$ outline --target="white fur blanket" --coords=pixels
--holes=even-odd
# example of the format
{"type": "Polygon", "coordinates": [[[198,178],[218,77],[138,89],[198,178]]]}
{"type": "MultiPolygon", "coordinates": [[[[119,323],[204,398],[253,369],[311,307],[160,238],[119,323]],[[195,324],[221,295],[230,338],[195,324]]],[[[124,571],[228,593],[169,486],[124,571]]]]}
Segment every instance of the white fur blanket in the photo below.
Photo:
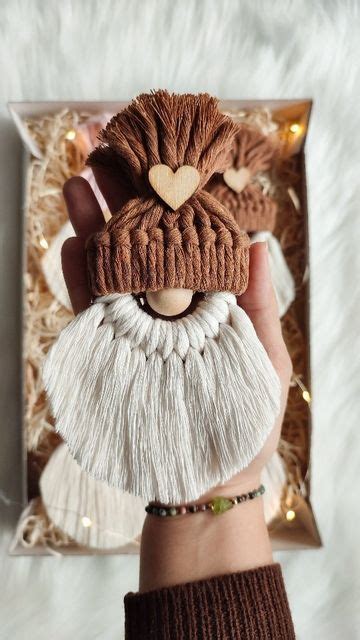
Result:
{"type": "MultiPolygon", "coordinates": [[[[206,90],[223,98],[281,98],[312,97],[315,101],[307,149],[310,210],[313,396],[312,499],[325,547],[320,550],[282,553],[279,557],[283,567],[299,640],[354,640],[360,637],[360,580],[358,471],[360,448],[359,427],[360,401],[359,340],[360,204],[359,155],[360,107],[360,70],[359,3],[355,1],[301,0],[273,2],[262,0],[128,0],[70,1],[2,0],[0,8],[1,91],[4,104],[8,100],[95,99],[126,99],[141,91],[159,87],[182,91],[206,90]]],[[[136,587],[138,560],[132,557],[56,558],[6,558],[6,551],[13,515],[6,506],[1,511],[4,532],[2,582],[0,601],[0,638],[48,640],[119,639],[123,625],[122,598],[125,592],[136,587]]],[[[10,496],[19,496],[18,470],[20,457],[19,435],[18,356],[18,339],[19,261],[20,145],[2,105],[0,135],[0,193],[2,216],[0,224],[1,300],[3,304],[1,315],[2,348],[0,458],[0,487],[10,496]]]]}

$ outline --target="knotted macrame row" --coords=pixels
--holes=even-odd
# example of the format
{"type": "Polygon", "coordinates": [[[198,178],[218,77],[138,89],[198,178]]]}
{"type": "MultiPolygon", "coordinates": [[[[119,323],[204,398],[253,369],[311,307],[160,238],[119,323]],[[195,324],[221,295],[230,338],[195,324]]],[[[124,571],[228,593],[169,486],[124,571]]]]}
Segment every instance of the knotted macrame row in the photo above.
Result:
{"type": "Polygon", "coordinates": [[[154,318],[141,308],[135,298],[130,294],[119,295],[115,294],[97,299],[96,303],[104,306],[103,310],[104,316],[103,325],[110,323],[114,330],[114,338],[126,338],[133,348],[142,348],[147,358],[156,350],[165,361],[174,350],[184,360],[190,348],[203,352],[206,338],[215,338],[219,335],[220,325],[229,322],[229,305],[236,305],[236,299],[234,295],[227,293],[207,294],[205,299],[199,302],[197,308],[193,313],[175,320],[166,320],[158,318],[154,318]]]}

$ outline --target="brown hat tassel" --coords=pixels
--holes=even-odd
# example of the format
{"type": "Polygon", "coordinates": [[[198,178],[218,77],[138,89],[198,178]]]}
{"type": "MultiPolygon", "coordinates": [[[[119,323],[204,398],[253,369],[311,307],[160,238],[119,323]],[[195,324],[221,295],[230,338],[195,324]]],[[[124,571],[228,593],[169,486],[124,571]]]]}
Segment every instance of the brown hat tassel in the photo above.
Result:
{"type": "Polygon", "coordinates": [[[108,166],[127,187],[132,196],[119,212],[112,217],[103,230],[90,238],[87,245],[88,263],[91,286],[94,296],[117,292],[129,292],[156,291],[163,288],[183,288],[199,291],[229,291],[240,294],[246,289],[248,280],[249,241],[246,233],[240,230],[233,217],[204,187],[214,173],[225,171],[236,128],[234,122],[218,110],[217,100],[206,94],[194,95],[177,95],[162,91],[139,96],[126,109],[115,116],[101,133],[102,145],[91,154],[88,160],[90,166],[108,166]]]}

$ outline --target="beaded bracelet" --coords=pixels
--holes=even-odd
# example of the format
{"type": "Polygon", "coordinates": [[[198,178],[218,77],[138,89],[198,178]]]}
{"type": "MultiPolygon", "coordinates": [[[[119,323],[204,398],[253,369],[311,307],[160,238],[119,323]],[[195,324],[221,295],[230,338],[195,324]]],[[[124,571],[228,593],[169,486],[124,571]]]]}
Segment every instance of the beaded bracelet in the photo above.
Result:
{"type": "Polygon", "coordinates": [[[175,506],[166,506],[149,503],[145,508],[146,514],[162,517],[170,516],[171,517],[193,513],[204,512],[209,510],[215,515],[219,515],[231,509],[236,505],[263,495],[265,491],[265,487],[261,484],[258,489],[253,490],[241,495],[229,498],[221,496],[217,496],[206,503],[175,506]]]}

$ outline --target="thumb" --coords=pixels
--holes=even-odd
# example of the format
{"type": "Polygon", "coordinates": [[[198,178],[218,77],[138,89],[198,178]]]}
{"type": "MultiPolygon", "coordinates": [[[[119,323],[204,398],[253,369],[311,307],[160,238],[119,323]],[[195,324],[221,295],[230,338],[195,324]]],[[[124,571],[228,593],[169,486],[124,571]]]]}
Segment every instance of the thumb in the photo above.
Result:
{"type": "Polygon", "coordinates": [[[275,368],[279,369],[283,363],[284,359],[288,358],[287,350],[282,335],[281,326],[276,298],[272,283],[271,278],[268,256],[267,242],[258,242],[251,245],[250,250],[249,283],[246,292],[242,295],[238,297],[238,303],[248,315],[252,322],[259,339],[262,343],[268,354],[275,368]]]}

